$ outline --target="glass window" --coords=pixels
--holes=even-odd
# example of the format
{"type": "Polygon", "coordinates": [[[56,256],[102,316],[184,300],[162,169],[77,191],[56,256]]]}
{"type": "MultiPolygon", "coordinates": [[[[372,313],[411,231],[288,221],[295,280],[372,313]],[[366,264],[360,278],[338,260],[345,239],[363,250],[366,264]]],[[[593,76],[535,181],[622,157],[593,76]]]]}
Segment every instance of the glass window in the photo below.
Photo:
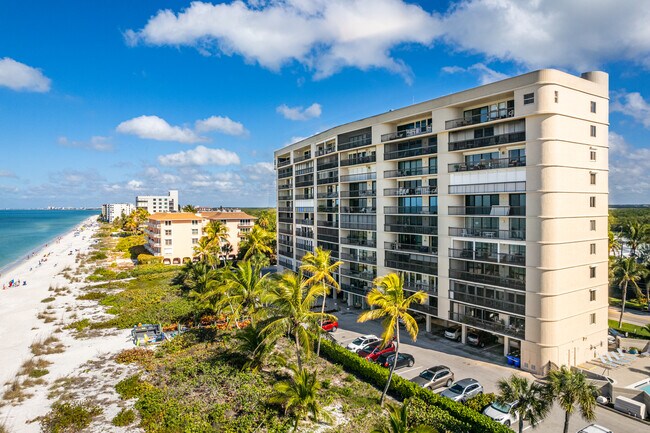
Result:
{"type": "Polygon", "coordinates": [[[596,113],[596,103],[595,101],[591,101],[590,104],[590,110],[592,113],[596,113]]]}
{"type": "Polygon", "coordinates": [[[596,220],[590,220],[590,229],[591,231],[595,231],[596,229],[596,220]]]}
{"type": "Polygon", "coordinates": [[[530,104],[534,103],[534,93],[523,94],[523,101],[524,105],[530,104]]]}
{"type": "Polygon", "coordinates": [[[595,206],[596,208],[596,197],[593,196],[589,198],[590,207],[594,208],[595,206]]]}
{"type": "Polygon", "coordinates": [[[590,278],[595,278],[596,276],[596,268],[595,266],[591,266],[590,269],[590,274],[589,272],[590,278]]]}
{"type": "Polygon", "coordinates": [[[596,137],[596,127],[595,125],[591,125],[590,128],[590,136],[592,137],[596,137]]]}
{"type": "Polygon", "coordinates": [[[592,161],[596,161],[596,151],[592,151],[594,150],[590,151],[590,160],[592,161]]]}

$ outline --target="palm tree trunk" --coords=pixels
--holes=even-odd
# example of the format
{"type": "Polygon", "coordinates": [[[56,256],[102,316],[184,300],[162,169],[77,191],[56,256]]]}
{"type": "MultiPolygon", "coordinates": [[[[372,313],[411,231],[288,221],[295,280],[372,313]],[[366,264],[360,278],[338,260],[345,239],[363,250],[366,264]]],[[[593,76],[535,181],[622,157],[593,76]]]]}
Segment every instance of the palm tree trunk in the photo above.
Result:
{"type": "Polygon", "coordinates": [[[568,433],[570,417],[570,414],[567,410],[565,413],[565,417],[564,428],[563,433],[568,433]]]}
{"type": "Polygon", "coordinates": [[[325,304],[327,293],[326,295],[324,284],[322,284],[323,294],[323,298],[321,310],[320,325],[319,333],[318,336],[317,351],[316,355],[318,356],[320,355],[320,351],[321,341],[323,329],[322,330],[323,324],[323,317],[325,308],[325,304]]]}
{"type": "Polygon", "coordinates": [[[380,400],[380,405],[382,408],[388,390],[391,382],[394,371],[396,367],[399,350],[399,319],[396,322],[396,349],[394,355],[394,359],[393,364],[390,369],[389,376],[381,397],[380,400]]]}
{"type": "Polygon", "coordinates": [[[522,416],[520,416],[519,419],[519,433],[523,433],[523,431],[524,421],[522,416]]]}
{"type": "Polygon", "coordinates": [[[623,284],[621,310],[619,320],[618,327],[621,328],[625,307],[627,292],[627,286],[628,284],[627,279],[623,284]]]}
{"type": "MultiPolygon", "coordinates": [[[[294,332],[294,336],[296,349],[297,362],[299,371],[302,371],[301,350],[298,334],[295,330],[294,332]]],[[[296,423],[296,427],[297,429],[297,425],[296,423]]]]}

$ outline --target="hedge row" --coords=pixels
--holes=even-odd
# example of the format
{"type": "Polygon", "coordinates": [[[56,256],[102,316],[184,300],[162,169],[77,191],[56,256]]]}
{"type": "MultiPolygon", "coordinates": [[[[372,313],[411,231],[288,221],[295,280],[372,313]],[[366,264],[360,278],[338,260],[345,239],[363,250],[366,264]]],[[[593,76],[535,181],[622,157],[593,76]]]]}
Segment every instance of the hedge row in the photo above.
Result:
{"type": "MultiPolygon", "coordinates": [[[[391,394],[402,400],[415,397],[430,405],[434,411],[444,418],[440,421],[442,426],[451,431],[461,431],[473,433],[511,433],[510,429],[471,409],[462,404],[440,396],[427,388],[423,388],[398,375],[394,375],[389,390],[391,394]]],[[[324,339],[321,344],[321,353],[332,362],[339,364],[349,372],[372,384],[382,390],[388,380],[389,370],[368,361],[340,346],[324,339]]]]}

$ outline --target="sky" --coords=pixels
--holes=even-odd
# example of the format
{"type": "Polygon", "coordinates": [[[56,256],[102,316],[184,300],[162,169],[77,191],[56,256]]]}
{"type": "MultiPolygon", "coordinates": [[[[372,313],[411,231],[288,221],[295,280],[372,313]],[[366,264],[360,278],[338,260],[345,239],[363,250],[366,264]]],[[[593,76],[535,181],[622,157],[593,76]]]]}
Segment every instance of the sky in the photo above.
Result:
{"type": "Polygon", "coordinates": [[[170,189],[179,189],[180,203],[207,206],[275,206],[273,150],[334,126],[541,68],[557,68],[573,74],[600,69],[610,73],[610,204],[650,204],[650,0],[482,0],[405,2],[400,0],[260,0],[225,2],[85,0],[58,2],[2,0],[0,11],[0,208],[33,208],[49,206],[97,206],[102,203],[133,202],[136,195],[165,194],[170,189]]]}

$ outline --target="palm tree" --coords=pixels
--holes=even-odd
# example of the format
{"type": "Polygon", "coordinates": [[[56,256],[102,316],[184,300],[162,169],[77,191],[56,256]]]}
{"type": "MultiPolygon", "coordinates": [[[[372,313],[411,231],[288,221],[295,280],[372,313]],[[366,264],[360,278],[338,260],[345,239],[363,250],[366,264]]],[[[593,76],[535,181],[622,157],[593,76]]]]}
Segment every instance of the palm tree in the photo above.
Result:
{"type": "Polygon", "coordinates": [[[633,221],[623,226],[623,233],[628,245],[630,248],[632,256],[635,256],[637,248],[642,244],[648,242],[650,235],[650,227],[648,224],[644,224],[638,221],[633,221]]]}
{"type": "Polygon", "coordinates": [[[587,421],[593,421],[595,418],[596,396],[599,390],[592,382],[588,381],[583,373],[571,370],[564,365],[558,370],[552,370],[549,374],[548,378],[549,382],[549,391],[557,401],[560,406],[565,412],[564,433],[568,433],[570,417],[574,412],[577,407],[580,411],[582,417],[587,421]]]}
{"type": "Polygon", "coordinates": [[[618,238],[614,232],[610,230],[608,233],[608,249],[610,253],[610,255],[615,255],[618,253],[622,252],[621,242],[620,242],[618,238]]]}
{"type": "Polygon", "coordinates": [[[374,429],[371,433],[437,433],[436,429],[430,426],[415,426],[409,427],[408,422],[407,409],[407,405],[403,404],[400,409],[399,405],[388,404],[389,420],[389,427],[382,425],[382,426],[374,429]]]}
{"type": "Polygon", "coordinates": [[[256,224],[247,234],[244,247],[247,249],[243,259],[248,259],[252,256],[259,254],[272,255],[274,252],[272,244],[275,239],[274,235],[256,224]]]}
{"type": "Polygon", "coordinates": [[[364,322],[386,317],[383,322],[382,345],[387,345],[395,337],[396,349],[393,364],[390,369],[389,376],[380,400],[382,406],[391,382],[394,370],[396,366],[400,340],[399,326],[401,322],[412,339],[416,341],[419,330],[416,320],[409,314],[408,309],[412,303],[423,304],[427,298],[426,292],[419,291],[406,298],[403,288],[403,278],[394,272],[383,277],[379,277],[374,282],[375,287],[367,294],[367,301],[369,305],[378,308],[361,313],[357,322],[364,322]]]}
{"type": "Polygon", "coordinates": [[[301,272],[295,273],[287,271],[280,278],[278,282],[265,297],[264,301],[271,305],[273,317],[263,330],[270,342],[285,334],[293,334],[298,367],[302,370],[302,356],[303,350],[307,356],[312,348],[312,337],[314,329],[321,317],[334,319],[334,316],[311,311],[314,301],[320,294],[318,287],[309,287],[301,272]]]}
{"type": "Polygon", "coordinates": [[[319,403],[320,399],[318,392],[321,388],[321,384],[318,380],[315,372],[308,372],[299,368],[292,367],[293,375],[289,380],[279,382],[274,387],[275,392],[269,401],[283,406],[286,414],[291,412],[294,418],[294,433],[297,429],[300,421],[310,413],[314,421],[318,421],[319,416],[324,419],[329,421],[329,415],[323,409],[319,403]]]}
{"type": "MultiPolygon", "coordinates": [[[[337,281],[333,278],[332,274],[344,262],[338,261],[331,263],[331,252],[320,247],[317,247],[314,253],[307,253],[303,258],[303,264],[301,267],[302,271],[311,275],[306,282],[309,285],[319,287],[323,298],[322,302],[321,311],[324,315],[325,310],[326,298],[330,293],[329,285],[333,286],[339,293],[340,287],[337,281]]],[[[322,332],[319,333],[317,348],[317,356],[320,356],[320,349],[322,332]]],[[[322,329],[322,317],[320,326],[322,329]]]]}
{"type": "Polygon", "coordinates": [[[215,246],[207,236],[204,236],[199,239],[197,243],[194,247],[194,257],[198,257],[200,261],[206,262],[210,260],[210,257],[214,255],[215,251],[215,246]]]}
{"type": "Polygon", "coordinates": [[[229,301],[235,306],[235,320],[244,315],[249,316],[254,325],[256,315],[260,310],[263,305],[262,300],[265,296],[269,286],[268,274],[261,276],[259,268],[255,267],[249,262],[244,261],[239,263],[234,270],[227,269],[225,278],[228,292],[229,301]]]}
{"type": "Polygon", "coordinates": [[[210,220],[203,229],[203,231],[211,244],[213,245],[215,250],[217,254],[221,254],[221,245],[228,240],[229,234],[227,226],[221,221],[217,220],[210,220]]]}
{"type": "Polygon", "coordinates": [[[197,211],[197,210],[196,206],[187,204],[189,205],[187,205],[183,206],[182,209],[183,212],[196,213],[197,211]]]}
{"type": "Polygon", "coordinates": [[[209,310],[215,313],[222,311],[225,292],[224,278],[222,273],[213,269],[204,262],[199,262],[191,265],[187,272],[185,280],[186,284],[189,289],[188,297],[193,300],[199,309],[204,310],[209,310]]]}
{"type": "Polygon", "coordinates": [[[514,409],[519,418],[518,427],[519,433],[523,433],[523,427],[524,421],[528,421],[534,428],[540,422],[544,419],[551,409],[552,396],[548,394],[546,387],[535,382],[531,382],[526,378],[513,374],[509,379],[500,379],[497,384],[499,391],[499,395],[497,401],[503,404],[518,402],[517,406],[514,409]]]}
{"type": "Polygon", "coordinates": [[[637,294],[637,295],[642,296],[641,290],[637,282],[648,276],[648,270],[644,267],[638,264],[635,257],[628,257],[626,258],[620,258],[614,263],[613,272],[615,281],[617,281],[622,293],[622,301],[619,322],[619,328],[621,327],[624,313],[628,286],[631,283],[637,294]]]}
{"type": "Polygon", "coordinates": [[[238,342],[238,350],[245,354],[248,358],[243,367],[245,369],[250,369],[253,371],[257,371],[263,364],[273,350],[273,345],[267,341],[261,327],[255,324],[251,324],[251,325],[238,331],[235,337],[238,342]]]}

